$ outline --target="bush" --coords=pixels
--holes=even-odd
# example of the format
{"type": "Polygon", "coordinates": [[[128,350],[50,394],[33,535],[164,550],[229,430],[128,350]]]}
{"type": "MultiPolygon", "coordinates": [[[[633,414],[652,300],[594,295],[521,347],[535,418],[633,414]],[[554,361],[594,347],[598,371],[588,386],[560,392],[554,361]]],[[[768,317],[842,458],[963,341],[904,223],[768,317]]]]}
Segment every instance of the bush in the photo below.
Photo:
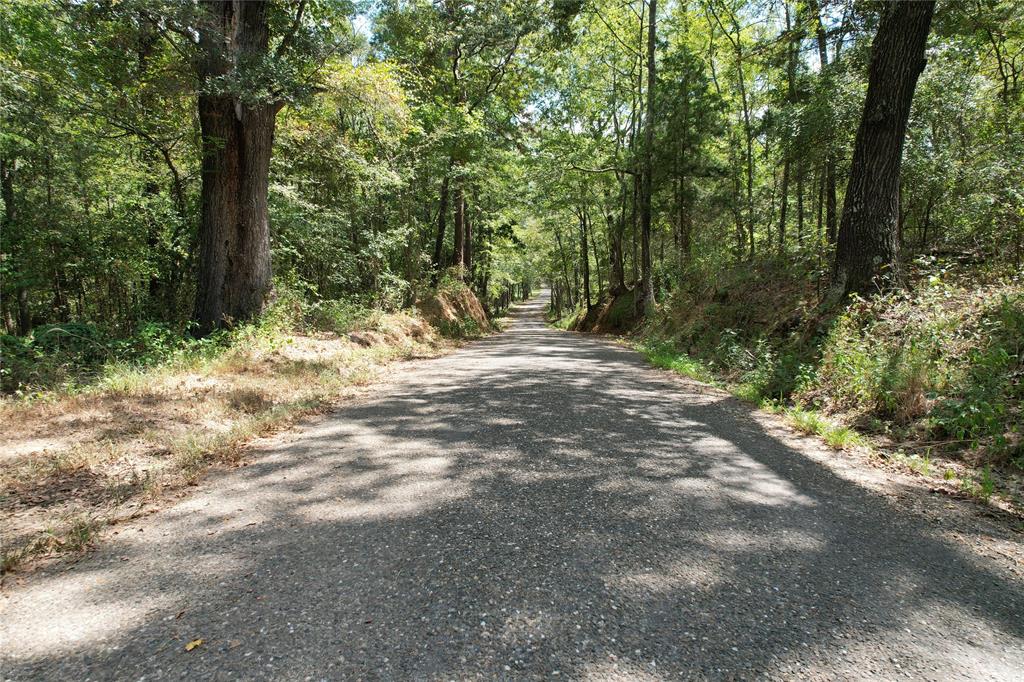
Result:
{"type": "Polygon", "coordinates": [[[30,382],[36,370],[38,358],[35,350],[32,346],[32,337],[19,337],[8,335],[0,335],[0,387],[4,393],[12,393],[18,390],[24,385],[30,382]]]}
{"type": "Polygon", "coordinates": [[[985,446],[993,453],[1011,453],[1019,436],[1022,362],[1024,335],[1024,294],[1004,292],[997,295],[985,290],[962,291],[932,287],[913,297],[882,298],[855,303],[838,319],[824,343],[817,377],[802,390],[805,398],[814,398],[832,411],[843,410],[904,426],[920,422],[937,437],[951,438],[971,447],[985,446]]]}
{"type": "Polygon", "coordinates": [[[959,440],[969,441],[974,446],[987,439],[995,449],[1006,452],[1015,458],[1020,459],[1020,444],[1010,440],[1020,436],[1021,414],[1021,402],[1024,398],[1024,348],[1024,296],[1011,297],[1003,295],[997,304],[990,307],[982,318],[980,326],[986,338],[980,347],[973,348],[968,352],[960,390],[939,400],[934,413],[933,422],[938,430],[959,440]]]}
{"type": "Polygon", "coordinates": [[[316,301],[307,307],[305,315],[306,322],[312,327],[319,330],[332,332],[341,335],[365,327],[372,319],[377,312],[353,302],[344,300],[316,301]]]}
{"type": "Polygon", "coordinates": [[[48,324],[37,327],[31,332],[31,345],[42,354],[62,354],[70,358],[75,358],[82,363],[94,362],[106,358],[110,353],[105,336],[95,325],[74,322],[61,324],[48,324]]]}
{"type": "Polygon", "coordinates": [[[119,360],[135,364],[146,365],[156,364],[167,360],[185,348],[189,342],[183,335],[165,324],[156,322],[140,322],[133,336],[123,339],[114,341],[109,344],[110,353],[119,360]]]}
{"type": "MultiPolygon", "coordinates": [[[[676,349],[687,349],[688,360],[710,368],[715,376],[725,380],[737,395],[756,403],[765,399],[815,408],[825,414],[843,414],[843,421],[872,430],[896,433],[901,439],[946,440],[949,448],[982,448],[991,462],[1014,462],[1024,469],[1024,413],[1024,293],[1018,281],[978,283],[976,276],[958,281],[948,269],[930,277],[927,271],[916,276],[917,290],[851,301],[833,318],[822,318],[811,304],[808,281],[769,269],[764,272],[754,271],[692,291],[679,290],[653,339],[671,339],[672,354],[653,347],[645,349],[655,365],[683,364],[676,349]],[[770,288],[761,287],[770,277],[777,283],[770,288]]],[[[846,442],[851,435],[835,430],[833,439],[846,442]]]]}
{"type": "Polygon", "coordinates": [[[437,322],[438,331],[443,337],[454,339],[472,339],[481,337],[484,332],[477,321],[469,316],[462,316],[455,320],[450,320],[442,319],[437,322]]]}

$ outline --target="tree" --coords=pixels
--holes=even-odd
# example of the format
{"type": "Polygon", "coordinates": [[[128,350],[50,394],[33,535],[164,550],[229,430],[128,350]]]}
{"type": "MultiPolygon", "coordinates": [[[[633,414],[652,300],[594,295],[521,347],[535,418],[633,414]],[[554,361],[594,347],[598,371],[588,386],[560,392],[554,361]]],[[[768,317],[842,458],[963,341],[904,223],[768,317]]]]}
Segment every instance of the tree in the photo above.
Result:
{"type": "Polygon", "coordinates": [[[381,56],[409,64],[408,88],[430,103],[421,109],[424,127],[434,139],[436,147],[431,151],[443,158],[434,244],[433,267],[440,268],[443,264],[449,210],[453,211],[451,264],[471,272],[473,245],[468,218],[472,210],[469,204],[475,162],[500,126],[488,110],[498,101],[506,110],[515,110],[518,83],[510,82],[510,73],[517,71],[515,60],[522,50],[523,41],[542,25],[535,5],[519,0],[510,3],[491,1],[466,3],[449,0],[434,3],[421,0],[405,3],[388,0],[382,3],[377,19],[376,43],[381,49],[381,56]]]}
{"type": "Polygon", "coordinates": [[[651,244],[652,200],[654,138],[656,95],[656,50],[657,36],[656,32],[657,10],[657,0],[649,0],[647,48],[646,52],[647,80],[644,151],[644,164],[642,176],[641,203],[641,302],[644,315],[653,315],[655,303],[653,282],[651,244]]]}
{"type": "Polygon", "coordinates": [[[198,48],[196,67],[200,89],[197,102],[203,149],[197,292],[194,317],[200,335],[253,318],[261,312],[272,290],[268,204],[269,171],[277,112],[291,99],[315,89],[316,74],[333,45],[304,30],[305,0],[299,0],[289,14],[287,9],[269,1],[202,0],[197,18],[198,48]]]}
{"type": "Polygon", "coordinates": [[[925,48],[935,4],[933,0],[918,2],[895,2],[884,5],[878,29],[872,45],[866,98],[855,144],[852,165],[839,228],[834,270],[833,296],[864,292],[875,283],[884,286],[897,286],[903,283],[900,262],[900,245],[898,235],[901,156],[913,97],[918,79],[925,66],[925,48]]]}

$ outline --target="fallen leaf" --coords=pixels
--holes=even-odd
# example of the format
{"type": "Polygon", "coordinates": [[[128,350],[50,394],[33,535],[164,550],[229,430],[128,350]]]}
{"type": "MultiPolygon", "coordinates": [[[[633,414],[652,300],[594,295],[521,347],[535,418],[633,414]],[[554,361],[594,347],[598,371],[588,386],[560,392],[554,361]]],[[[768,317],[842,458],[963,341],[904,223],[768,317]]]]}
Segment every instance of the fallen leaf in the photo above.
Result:
{"type": "Polygon", "coordinates": [[[195,639],[189,642],[185,646],[185,651],[191,651],[196,648],[202,645],[204,641],[201,637],[200,639],[195,639]]]}

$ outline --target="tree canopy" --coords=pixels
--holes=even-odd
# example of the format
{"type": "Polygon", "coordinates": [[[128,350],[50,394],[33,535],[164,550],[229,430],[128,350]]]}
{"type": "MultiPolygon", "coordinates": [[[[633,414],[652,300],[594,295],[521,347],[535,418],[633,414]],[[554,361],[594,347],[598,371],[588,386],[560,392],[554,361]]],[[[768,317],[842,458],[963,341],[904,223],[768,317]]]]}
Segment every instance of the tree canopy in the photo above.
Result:
{"type": "MultiPolygon", "coordinates": [[[[56,3],[28,0],[0,8],[0,175],[3,181],[2,316],[7,333],[26,335],[37,325],[78,321],[128,334],[144,320],[202,333],[258,315],[282,286],[312,299],[345,299],[392,309],[410,304],[450,267],[490,306],[514,283],[545,279],[561,313],[640,286],[649,312],[673,295],[743,263],[786,262],[819,283],[822,293],[847,273],[843,221],[855,204],[847,186],[872,195],[880,186],[857,166],[858,127],[876,125],[865,105],[887,27],[901,37],[907,26],[891,11],[906,4],[848,0],[570,0],[504,2],[284,0],[262,3],[141,1],[56,3]]],[[[921,255],[955,252],[993,268],[1019,268],[1024,248],[1024,36],[1024,19],[1010,0],[981,0],[971,3],[940,3],[921,34],[925,53],[890,55],[919,76],[905,93],[910,107],[887,171],[894,197],[885,257],[870,251],[866,232],[851,232],[850,251],[868,265],[854,289],[874,291],[879,257],[894,264],[921,255]]],[[[879,73],[880,88],[894,76],[879,73]]]]}

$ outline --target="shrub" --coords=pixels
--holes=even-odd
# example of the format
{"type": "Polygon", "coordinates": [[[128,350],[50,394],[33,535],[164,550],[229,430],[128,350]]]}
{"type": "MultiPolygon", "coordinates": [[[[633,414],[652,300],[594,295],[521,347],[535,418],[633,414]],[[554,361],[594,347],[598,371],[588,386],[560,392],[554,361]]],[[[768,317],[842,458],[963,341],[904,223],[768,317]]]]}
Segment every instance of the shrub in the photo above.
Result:
{"type": "Polygon", "coordinates": [[[483,331],[477,321],[470,316],[466,315],[453,320],[442,319],[437,322],[439,332],[445,337],[455,339],[469,339],[478,338],[483,335],[483,331]]]}
{"type": "Polygon", "coordinates": [[[94,325],[75,322],[60,324],[49,324],[36,327],[31,333],[31,343],[39,352],[47,355],[62,354],[69,358],[74,358],[83,363],[101,360],[109,355],[106,336],[94,325]]]}
{"type": "MultiPolygon", "coordinates": [[[[808,279],[800,282],[800,274],[757,269],[677,292],[657,334],[672,341],[671,348],[685,348],[744,399],[812,407],[826,414],[843,414],[843,421],[868,429],[896,434],[901,438],[947,441],[948,448],[981,447],[991,463],[1012,462],[1024,468],[1024,413],[1024,293],[1018,280],[980,284],[976,275],[959,279],[948,269],[930,277],[930,271],[915,271],[915,290],[852,300],[829,319],[813,306],[808,279]]],[[[674,361],[655,348],[646,350],[656,364],[674,361]]],[[[836,432],[831,437],[838,445],[853,435],[836,432]]]]}
{"type": "Polygon", "coordinates": [[[366,308],[354,302],[343,300],[330,300],[328,301],[317,301],[307,307],[305,318],[308,324],[315,329],[332,332],[338,334],[345,334],[366,326],[374,315],[375,311],[366,308]]]}
{"type": "Polygon", "coordinates": [[[19,337],[8,335],[0,335],[0,385],[4,393],[12,393],[18,390],[24,385],[30,383],[37,369],[38,355],[31,343],[31,337],[19,337]]]}

